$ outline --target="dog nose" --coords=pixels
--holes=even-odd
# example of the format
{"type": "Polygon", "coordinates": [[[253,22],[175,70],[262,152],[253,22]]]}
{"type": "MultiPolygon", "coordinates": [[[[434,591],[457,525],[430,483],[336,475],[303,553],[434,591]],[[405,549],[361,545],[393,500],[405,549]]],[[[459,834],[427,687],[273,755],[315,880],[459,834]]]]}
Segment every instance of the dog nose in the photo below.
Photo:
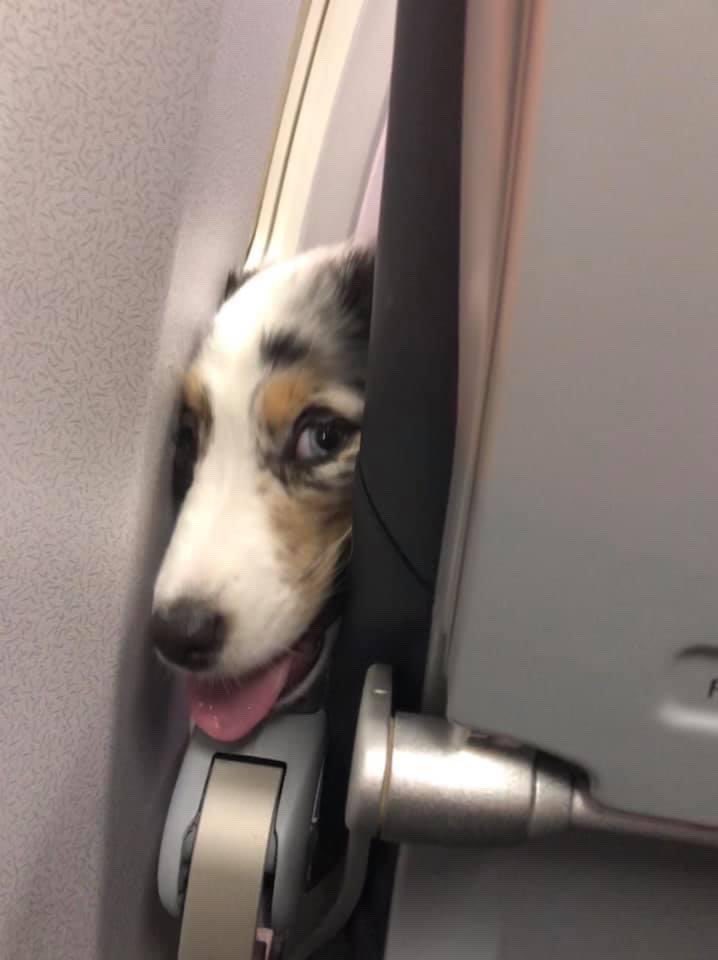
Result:
{"type": "Polygon", "coordinates": [[[158,610],[153,613],[151,621],[151,634],[155,647],[165,659],[176,666],[195,671],[206,669],[213,665],[225,641],[226,627],[225,618],[215,610],[199,602],[191,601],[181,601],[164,610],[158,610]]]}

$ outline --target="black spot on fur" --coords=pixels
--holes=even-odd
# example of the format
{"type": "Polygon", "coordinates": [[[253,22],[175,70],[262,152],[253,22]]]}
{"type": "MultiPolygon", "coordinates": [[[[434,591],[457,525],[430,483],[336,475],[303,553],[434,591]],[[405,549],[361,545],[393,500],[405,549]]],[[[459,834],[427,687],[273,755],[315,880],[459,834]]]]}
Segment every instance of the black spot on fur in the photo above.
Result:
{"type": "Polygon", "coordinates": [[[309,353],[309,345],[305,342],[295,333],[291,331],[275,331],[277,332],[265,333],[262,338],[260,349],[262,361],[266,364],[275,367],[285,367],[304,360],[309,353]]]}

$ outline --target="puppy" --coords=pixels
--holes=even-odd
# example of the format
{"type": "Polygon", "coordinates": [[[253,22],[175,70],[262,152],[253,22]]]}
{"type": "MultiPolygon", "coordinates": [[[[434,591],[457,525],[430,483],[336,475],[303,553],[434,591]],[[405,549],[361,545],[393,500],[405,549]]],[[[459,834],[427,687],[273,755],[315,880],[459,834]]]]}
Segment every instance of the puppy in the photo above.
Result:
{"type": "Polygon", "coordinates": [[[156,580],[151,628],[155,646],[162,660],[187,673],[192,719],[214,738],[230,742],[245,736],[301,683],[317,660],[324,626],[322,615],[333,595],[350,540],[352,487],[364,405],[374,258],[369,249],[344,245],[320,249],[262,268],[239,282],[232,281],[209,334],[184,379],[172,485],[179,509],[175,528],[156,580]]]}

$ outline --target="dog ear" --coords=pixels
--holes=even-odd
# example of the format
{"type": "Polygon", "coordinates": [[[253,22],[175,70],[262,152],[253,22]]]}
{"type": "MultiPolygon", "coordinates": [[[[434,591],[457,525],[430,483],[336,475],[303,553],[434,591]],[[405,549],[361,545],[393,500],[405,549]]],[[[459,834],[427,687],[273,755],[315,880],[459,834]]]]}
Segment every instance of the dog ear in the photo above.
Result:
{"type": "Polygon", "coordinates": [[[239,272],[232,270],[228,275],[224,293],[220,302],[223,303],[227,300],[248,280],[255,275],[258,271],[254,270],[243,271],[239,272]]]}
{"type": "Polygon", "coordinates": [[[340,264],[339,277],[339,295],[341,305],[345,313],[350,319],[353,331],[359,336],[368,338],[371,317],[373,297],[375,254],[372,248],[358,247],[349,251],[340,264]]]}

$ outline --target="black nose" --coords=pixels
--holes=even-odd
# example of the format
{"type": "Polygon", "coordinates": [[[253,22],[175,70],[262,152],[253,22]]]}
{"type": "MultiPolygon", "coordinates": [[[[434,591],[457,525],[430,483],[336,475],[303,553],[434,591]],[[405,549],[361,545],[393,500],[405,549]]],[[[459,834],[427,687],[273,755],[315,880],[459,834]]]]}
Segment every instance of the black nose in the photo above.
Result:
{"type": "Polygon", "coordinates": [[[175,665],[190,670],[197,671],[207,669],[212,666],[221,650],[225,640],[226,624],[224,617],[215,610],[199,602],[191,601],[181,601],[166,610],[158,610],[153,613],[151,621],[151,635],[156,648],[166,660],[175,665]]]}

